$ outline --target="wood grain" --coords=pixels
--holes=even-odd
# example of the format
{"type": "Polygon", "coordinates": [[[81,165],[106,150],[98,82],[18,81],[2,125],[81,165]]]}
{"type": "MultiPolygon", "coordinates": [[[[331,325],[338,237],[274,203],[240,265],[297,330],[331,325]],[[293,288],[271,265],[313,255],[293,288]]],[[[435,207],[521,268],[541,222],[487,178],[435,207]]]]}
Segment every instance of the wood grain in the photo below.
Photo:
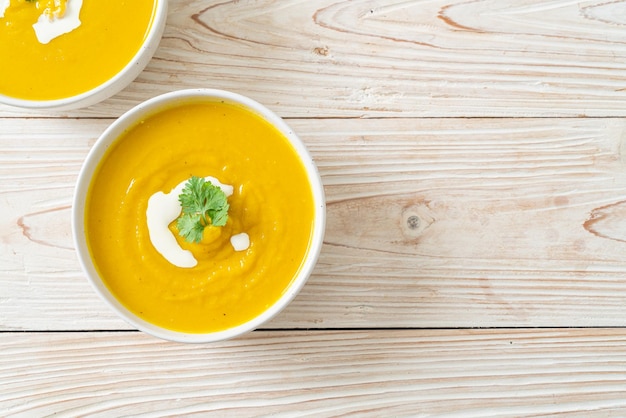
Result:
{"type": "Polygon", "coordinates": [[[513,0],[431,1],[277,1],[170,0],[170,11],[164,36],[154,58],[134,83],[113,98],[85,110],[70,112],[27,112],[0,105],[0,116],[42,115],[117,116],[139,102],[160,93],[182,88],[211,87],[237,91],[265,103],[285,117],[329,117],[568,116],[626,116],[626,55],[624,5],[622,1],[513,0]]]}
{"type": "MultiPolygon", "coordinates": [[[[626,222],[626,172],[624,168],[624,119],[444,119],[391,119],[369,120],[299,119],[287,121],[304,140],[319,167],[328,200],[328,227],[322,254],[313,275],[297,298],[268,328],[421,327],[626,326],[626,222]]],[[[2,216],[0,248],[0,328],[6,330],[56,330],[127,329],[97,298],[80,271],[71,239],[70,210],[75,178],[91,144],[110,121],[99,119],[29,119],[27,129],[23,119],[0,119],[0,212],[2,216]]]]}
{"type": "Polygon", "coordinates": [[[626,332],[614,329],[566,330],[494,330],[311,332],[254,332],[240,339],[208,346],[175,344],[158,341],[139,333],[21,333],[0,335],[0,416],[150,416],[295,416],[444,416],[448,417],[593,416],[623,416],[626,411],[626,332]]]}
{"type": "Polygon", "coordinates": [[[112,98],[87,109],[65,112],[28,111],[0,105],[0,416],[268,416],[617,417],[626,416],[626,68],[626,1],[513,0],[401,1],[169,0],[170,10],[163,40],[148,66],[130,86],[112,98]],[[221,88],[251,96],[284,117],[305,142],[318,165],[328,200],[328,229],[318,266],[299,296],[265,328],[232,341],[209,345],[182,345],[161,341],[131,330],[98,299],[79,268],[71,238],[70,217],[73,188],[82,162],[99,135],[114,118],[143,100],[175,89],[199,87],[221,88]]]}

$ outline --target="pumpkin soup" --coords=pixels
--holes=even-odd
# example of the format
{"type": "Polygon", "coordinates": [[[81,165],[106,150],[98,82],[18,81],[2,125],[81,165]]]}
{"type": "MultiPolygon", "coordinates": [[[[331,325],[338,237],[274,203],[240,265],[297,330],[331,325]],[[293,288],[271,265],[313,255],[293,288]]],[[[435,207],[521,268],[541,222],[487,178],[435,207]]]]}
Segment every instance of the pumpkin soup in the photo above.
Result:
{"type": "Polygon", "coordinates": [[[0,94],[18,99],[35,100],[52,100],[65,98],[84,93],[102,84],[113,77],[129,63],[139,50],[152,25],[157,2],[166,0],[61,0],[0,0],[0,57],[0,62],[4,63],[0,79],[0,94]]]}
{"type": "Polygon", "coordinates": [[[90,185],[85,208],[86,238],[93,261],[103,281],[119,301],[135,314],[151,323],[172,330],[191,333],[202,333],[224,330],[244,323],[259,315],[278,300],[298,273],[309,249],[315,212],[313,196],[305,168],[287,138],[264,119],[238,105],[197,99],[187,103],[164,109],[146,118],[127,131],[111,145],[97,169],[90,185]],[[197,263],[191,267],[179,267],[162,255],[151,241],[147,218],[149,201],[154,195],[168,194],[192,177],[213,178],[233,188],[228,197],[228,218],[224,226],[207,225],[199,243],[189,242],[178,233],[176,221],[172,221],[167,227],[181,249],[191,252],[197,263]]]}

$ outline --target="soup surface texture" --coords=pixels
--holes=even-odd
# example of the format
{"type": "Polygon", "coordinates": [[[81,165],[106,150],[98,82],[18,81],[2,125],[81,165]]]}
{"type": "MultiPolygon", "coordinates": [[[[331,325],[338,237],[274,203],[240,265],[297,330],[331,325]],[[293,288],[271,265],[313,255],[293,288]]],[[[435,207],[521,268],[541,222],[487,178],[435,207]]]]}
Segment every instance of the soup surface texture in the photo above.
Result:
{"type": "Polygon", "coordinates": [[[241,324],[260,314],[281,297],[299,270],[310,245],[314,214],[313,196],[305,169],[292,146],[282,134],[259,116],[237,105],[196,101],[163,110],[145,119],[128,131],[109,148],[96,172],[88,193],[85,218],[88,245],[97,269],[116,298],[132,312],[149,322],[176,331],[196,333],[224,330],[241,324]],[[199,263],[193,268],[176,267],[155,250],[149,238],[146,219],[147,200],[156,192],[169,193],[171,189],[192,176],[212,176],[235,189],[229,199],[229,219],[224,227],[208,227],[200,244],[189,243],[177,235],[175,221],[169,226],[181,247],[191,251],[199,263]],[[250,245],[246,251],[235,251],[230,243],[230,237],[243,232],[250,236],[250,245]]]}
{"type": "Polygon", "coordinates": [[[11,0],[10,5],[0,19],[0,60],[3,64],[0,80],[0,93],[15,98],[31,100],[52,100],[70,97],[86,92],[107,81],[127,65],[139,50],[151,27],[157,2],[162,0],[83,0],[80,16],[81,25],[74,30],[51,40],[47,45],[38,41],[32,26],[42,13],[35,2],[24,0],[11,0]]]}

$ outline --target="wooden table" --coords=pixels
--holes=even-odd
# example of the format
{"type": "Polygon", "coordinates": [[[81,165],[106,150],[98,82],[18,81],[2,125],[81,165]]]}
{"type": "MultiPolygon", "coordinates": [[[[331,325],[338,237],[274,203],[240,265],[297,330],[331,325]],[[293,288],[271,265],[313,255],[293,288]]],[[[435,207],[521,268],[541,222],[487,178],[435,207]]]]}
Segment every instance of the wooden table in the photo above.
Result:
{"type": "Polygon", "coordinates": [[[118,95],[88,109],[68,112],[35,112],[0,106],[0,416],[202,416],[210,412],[220,416],[373,416],[428,415],[464,417],[550,415],[573,417],[626,416],[626,4],[622,1],[509,0],[437,1],[243,1],[171,0],[167,27],[157,54],[137,80],[118,95]],[[170,90],[207,86],[234,91],[262,102],[286,119],[307,145],[320,170],[328,200],[328,223],[324,247],[314,274],[295,301],[266,327],[235,340],[209,345],[186,345],[161,341],[132,329],[99,300],[80,270],[70,234],[71,199],[79,168],[96,138],[114,118],[141,101],[170,90]]]}

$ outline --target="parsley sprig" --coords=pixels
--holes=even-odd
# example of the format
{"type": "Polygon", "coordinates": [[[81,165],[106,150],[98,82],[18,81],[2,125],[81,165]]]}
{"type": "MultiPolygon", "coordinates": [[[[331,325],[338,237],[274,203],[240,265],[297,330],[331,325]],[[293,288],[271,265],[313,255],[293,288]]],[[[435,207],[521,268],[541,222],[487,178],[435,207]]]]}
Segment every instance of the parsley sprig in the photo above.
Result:
{"type": "Polygon", "coordinates": [[[197,243],[202,240],[203,232],[206,227],[210,225],[215,226],[224,226],[228,219],[228,214],[229,206],[226,195],[221,188],[202,178],[194,176],[188,180],[179,196],[179,201],[182,207],[182,211],[180,216],[177,220],[177,226],[179,233],[186,241],[197,243]]]}

